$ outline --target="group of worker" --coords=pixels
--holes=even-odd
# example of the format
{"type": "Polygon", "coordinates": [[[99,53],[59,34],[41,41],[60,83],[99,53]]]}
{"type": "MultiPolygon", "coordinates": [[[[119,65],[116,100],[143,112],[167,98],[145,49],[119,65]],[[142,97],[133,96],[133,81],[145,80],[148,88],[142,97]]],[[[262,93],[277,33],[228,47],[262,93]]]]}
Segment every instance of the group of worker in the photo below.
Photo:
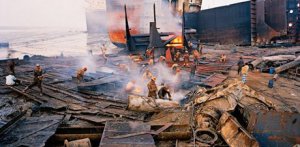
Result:
{"type": "MultiPolygon", "coordinates": [[[[34,73],[33,82],[23,90],[21,91],[25,92],[29,89],[30,89],[35,86],[37,86],[40,90],[40,94],[42,97],[43,93],[42,85],[43,75],[43,71],[40,65],[38,64],[37,63],[33,72],[34,73]]],[[[9,72],[10,72],[8,76],[6,76],[6,85],[11,86],[17,85],[21,84],[21,81],[15,77],[15,61],[12,60],[8,62],[8,66],[9,72]]]]}
{"type": "Polygon", "coordinates": [[[167,99],[172,100],[171,94],[169,89],[168,86],[167,86],[163,83],[162,82],[161,87],[158,91],[158,88],[156,84],[156,78],[154,77],[153,76],[147,85],[148,89],[148,97],[155,98],[153,99],[161,98],[159,99],[164,99],[169,98],[167,99]],[[169,97],[166,97],[167,96],[169,97]]]}

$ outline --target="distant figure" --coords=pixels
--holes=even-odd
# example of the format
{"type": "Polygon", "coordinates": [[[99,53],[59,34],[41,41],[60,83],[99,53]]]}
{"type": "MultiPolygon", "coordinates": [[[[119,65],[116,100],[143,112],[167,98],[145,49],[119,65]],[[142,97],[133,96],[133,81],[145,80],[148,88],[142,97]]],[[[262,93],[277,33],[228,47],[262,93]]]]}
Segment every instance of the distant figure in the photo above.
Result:
{"type": "Polygon", "coordinates": [[[171,98],[171,94],[170,91],[168,87],[163,84],[165,83],[162,83],[161,86],[162,86],[158,92],[158,95],[160,99],[165,99],[166,97],[166,95],[168,95],[168,99],[171,100],[172,96],[171,98]]]}
{"type": "Polygon", "coordinates": [[[104,45],[106,44],[102,44],[101,50],[103,59],[104,59],[104,64],[106,64],[108,60],[108,58],[106,54],[107,50],[106,46],[104,45]]]}
{"type": "Polygon", "coordinates": [[[160,56],[159,61],[161,63],[164,65],[166,62],[166,58],[164,56],[160,56]]]}
{"type": "Polygon", "coordinates": [[[6,85],[10,86],[19,85],[21,83],[20,80],[19,80],[13,75],[9,75],[7,76],[6,77],[6,85]]]}
{"type": "Polygon", "coordinates": [[[174,62],[180,62],[181,53],[178,51],[177,51],[174,58],[175,59],[174,62]]]}
{"type": "Polygon", "coordinates": [[[269,88],[273,88],[275,83],[276,82],[278,78],[278,74],[275,74],[271,80],[269,80],[268,86],[269,88]]]}
{"type": "Polygon", "coordinates": [[[196,72],[197,67],[196,64],[192,64],[190,74],[190,79],[191,81],[194,77],[196,72]]]}
{"type": "Polygon", "coordinates": [[[185,51],[185,53],[183,57],[184,59],[184,65],[182,65],[188,67],[189,63],[189,55],[188,51],[185,51]]]}
{"type": "Polygon", "coordinates": [[[198,65],[199,64],[200,56],[199,52],[196,50],[193,51],[194,60],[194,64],[198,65]]]}
{"type": "Polygon", "coordinates": [[[155,82],[156,80],[156,79],[154,76],[148,84],[147,83],[148,91],[148,97],[151,97],[157,99],[157,90],[158,90],[155,82]]]}
{"type": "Polygon", "coordinates": [[[244,65],[244,61],[242,56],[241,56],[237,64],[238,66],[238,76],[240,74],[241,70],[244,65]]]}
{"type": "Polygon", "coordinates": [[[154,49],[155,49],[153,46],[152,48],[148,48],[146,51],[146,58],[153,59],[154,59],[154,49]]]}
{"type": "Polygon", "coordinates": [[[193,43],[190,41],[188,41],[188,48],[191,49],[193,48],[193,43]]]}
{"type": "Polygon", "coordinates": [[[14,60],[10,60],[8,63],[8,69],[10,73],[10,74],[15,75],[15,61],[14,60]]]}
{"type": "Polygon", "coordinates": [[[227,62],[226,61],[226,57],[227,58],[225,54],[222,54],[220,58],[220,62],[223,63],[227,62]]]}
{"type": "Polygon", "coordinates": [[[84,67],[82,68],[77,71],[77,83],[79,83],[83,81],[85,72],[87,71],[87,67],[84,67]]]}
{"type": "Polygon", "coordinates": [[[173,64],[171,68],[175,76],[177,70],[179,67],[179,65],[177,64],[173,64]]]}
{"type": "Polygon", "coordinates": [[[43,71],[40,65],[38,64],[36,64],[36,66],[34,70],[34,78],[32,84],[26,87],[23,91],[24,92],[28,91],[27,90],[32,88],[32,87],[36,86],[40,89],[40,93],[41,97],[43,95],[42,86],[43,74],[42,76],[43,72],[43,71]]]}
{"type": "Polygon", "coordinates": [[[246,63],[242,68],[241,73],[242,71],[242,81],[245,85],[246,82],[247,76],[249,69],[248,63],[246,63]]]}
{"type": "Polygon", "coordinates": [[[151,73],[149,69],[146,69],[146,70],[143,75],[143,79],[148,80],[152,79],[153,78],[153,74],[151,73]]]}

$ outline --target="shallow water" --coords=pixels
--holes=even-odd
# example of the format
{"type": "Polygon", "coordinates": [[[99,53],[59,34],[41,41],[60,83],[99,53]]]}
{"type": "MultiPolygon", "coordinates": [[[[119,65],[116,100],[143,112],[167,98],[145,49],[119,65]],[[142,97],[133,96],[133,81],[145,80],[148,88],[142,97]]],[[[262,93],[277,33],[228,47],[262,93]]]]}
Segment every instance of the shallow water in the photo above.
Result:
{"type": "Polygon", "coordinates": [[[50,57],[63,55],[66,56],[80,56],[88,54],[91,49],[94,54],[101,54],[100,48],[101,44],[105,43],[111,49],[116,47],[111,44],[106,34],[88,34],[84,32],[80,31],[68,31],[61,29],[37,28],[0,28],[0,42],[9,42],[10,48],[0,48],[0,59],[13,58],[18,58],[22,59],[25,54],[30,56],[35,55],[40,55],[50,57]]]}

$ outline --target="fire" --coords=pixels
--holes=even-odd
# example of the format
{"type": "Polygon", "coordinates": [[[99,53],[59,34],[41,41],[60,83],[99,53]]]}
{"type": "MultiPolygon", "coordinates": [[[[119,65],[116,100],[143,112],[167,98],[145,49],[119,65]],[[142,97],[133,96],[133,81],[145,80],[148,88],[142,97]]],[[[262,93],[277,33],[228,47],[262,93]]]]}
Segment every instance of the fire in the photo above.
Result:
{"type": "MultiPolygon", "coordinates": [[[[126,42],[125,30],[110,30],[109,33],[109,37],[112,42],[116,43],[120,43],[125,44],[126,42]]],[[[135,29],[133,29],[129,31],[131,32],[129,33],[134,34],[138,34],[139,32],[135,29]]]]}
{"type": "MultiPolygon", "coordinates": [[[[171,42],[171,43],[166,46],[168,47],[183,48],[183,40],[182,36],[178,36],[172,41],[171,42]]],[[[173,37],[172,35],[171,37],[173,37]]]]}

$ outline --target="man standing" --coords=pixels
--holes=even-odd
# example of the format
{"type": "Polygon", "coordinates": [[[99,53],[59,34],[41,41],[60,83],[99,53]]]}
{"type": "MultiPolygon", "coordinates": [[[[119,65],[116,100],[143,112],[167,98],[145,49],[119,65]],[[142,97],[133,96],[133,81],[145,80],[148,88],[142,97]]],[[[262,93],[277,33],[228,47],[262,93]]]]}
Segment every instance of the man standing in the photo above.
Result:
{"type": "Polygon", "coordinates": [[[155,82],[156,80],[156,79],[154,76],[148,84],[147,83],[148,91],[148,97],[151,97],[156,99],[157,97],[157,90],[158,90],[155,82]]]}
{"type": "Polygon", "coordinates": [[[188,66],[189,62],[189,55],[188,51],[185,51],[185,53],[183,57],[184,59],[184,65],[182,66],[188,66]]]}
{"type": "Polygon", "coordinates": [[[196,64],[192,64],[190,74],[190,79],[191,81],[194,77],[196,72],[197,67],[196,64]]]}
{"type": "Polygon", "coordinates": [[[248,63],[246,63],[242,68],[241,70],[242,74],[242,81],[245,85],[246,81],[249,68],[248,63]]]}
{"type": "Polygon", "coordinates": [[[36,66],[34,70],[34,78],[32,84],[26,87],[23,91],[24,92],[28,91],[27,90],[32,88],[32,87],[36,86],[40,89],[40,93],[41,97],[43,95],[42,86],[43,74],[42,76],[43,72],[43,71],[39,64],[36,64],[36,66]]]}
{"type": "Polygon", "coordinates": [[[8,69],[10,73],[10,74],[15,75],[15,62],[12,58],[8,63],[8,69]]]}
{"type": "Polygon", "coordinates": [[[238,76],[240,74],[241,70],[244,65],[244,61],[242,57],[242,55],[239,60],[237,66],[238,64],[238,76]]]}
{"type": "Polygon", "coordinates": [[[177,49],[176,55],[175,53],[175,57],[174,60],[175,58],[174,62],[180,62],[180,57],[181,55],[179,51],[177,49]]]}
{"type": "Polygon", "coordinates": [[[83,77],[85,73],[87,70],[87,68],[85,67],[82,68],[77,71],[77,81],[79,84],[82,80],[83,82],[83,77]]]}
{"type": "Polygon", "coordinates": [[[159,98],[161,99],[165,99],[165,97],[168,93],[168,99],[171,100],[171,95],[168,87],[163,84],[165,83],[162,83],[161,86],[162,86],[158,92],[159,98]]]}
{"type": "Polygon", "coordinates": [[[106,64],[108,59],[107,55],[106,54],[107,49],[105,45],[106,44],[102,44],[101,50],[102,52],[102,56],[104,60],[104,64],[106,64]]]}

